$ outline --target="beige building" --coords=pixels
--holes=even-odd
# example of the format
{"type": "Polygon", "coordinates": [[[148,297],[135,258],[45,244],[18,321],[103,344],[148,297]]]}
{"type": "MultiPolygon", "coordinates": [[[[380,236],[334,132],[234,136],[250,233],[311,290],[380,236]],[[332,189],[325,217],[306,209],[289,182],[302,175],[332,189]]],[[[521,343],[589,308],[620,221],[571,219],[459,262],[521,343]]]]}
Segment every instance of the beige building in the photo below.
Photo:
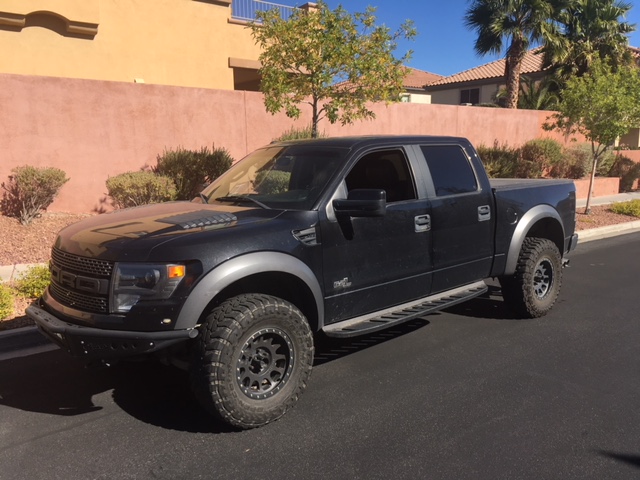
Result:
{"type": "Polygon", "coordinates": [[[259,3],[252,0],[228,0],[1,0],[0,5],[0,73],[146,83],[221,89],[258,90],[257,74],[259,50],[252,39],[246,18],[251,18],[259,3]]]}

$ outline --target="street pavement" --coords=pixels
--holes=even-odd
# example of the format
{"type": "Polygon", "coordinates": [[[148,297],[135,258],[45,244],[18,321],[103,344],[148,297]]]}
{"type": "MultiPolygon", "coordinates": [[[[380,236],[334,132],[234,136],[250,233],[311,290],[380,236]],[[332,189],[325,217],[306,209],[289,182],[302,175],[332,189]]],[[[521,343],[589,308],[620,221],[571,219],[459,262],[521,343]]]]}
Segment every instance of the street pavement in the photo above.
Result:
{"type": "Polygon", "coordinates": [[[297,406],[278,422],[256,430],[236,432],[212,421],[202,412],[189,392],[187,374],[153,362],[121,364],[113,369],[88,371],[59,349],[0,362],[0,480],[77,479],[350,479],[611,480],[640,478],[640,410],[638,292],[639,282],[640,232],[579,245],[564,275],[561,297],[549,315],[535,320],[514,320],[495,288],[481,298],[373,335],[342,341],[319,340],[310,384],[297,406]]]}

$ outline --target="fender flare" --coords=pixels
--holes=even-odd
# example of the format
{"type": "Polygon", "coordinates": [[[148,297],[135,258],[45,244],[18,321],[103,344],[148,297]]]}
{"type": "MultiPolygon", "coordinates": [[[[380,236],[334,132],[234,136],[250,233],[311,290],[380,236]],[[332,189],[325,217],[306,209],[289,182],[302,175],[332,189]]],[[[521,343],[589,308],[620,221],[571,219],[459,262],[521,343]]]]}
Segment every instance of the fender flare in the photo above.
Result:
{"type": "Polygon", "coordinates": [[[557,211],[549,205],[537,205],[526,212],[518,223],[512,237],[507,254],[504,275],[513,275],[516,269],[518,259],[522,245],[531,227],[540,220],[547,218],[551,218],[557,221],[561,228],[563,239],[565,235],[563,222],[557,211]]]}
{"type": "Polygon", "coordinates": [[[306,284],[315,299],[319,328],[324,324],[324,305],[322,292],[319,282],[311,269],[304,263],[295,257],[280,252],[255,252],[236,257],[218,266],[206,274],[191,291],[178,316],[175,327],[177,329],[190,329],[196,326],[200,317],[212,299],[228,286],[249,276],[260,273],[275,272],[287,273],[296,277],[306,284]]]}

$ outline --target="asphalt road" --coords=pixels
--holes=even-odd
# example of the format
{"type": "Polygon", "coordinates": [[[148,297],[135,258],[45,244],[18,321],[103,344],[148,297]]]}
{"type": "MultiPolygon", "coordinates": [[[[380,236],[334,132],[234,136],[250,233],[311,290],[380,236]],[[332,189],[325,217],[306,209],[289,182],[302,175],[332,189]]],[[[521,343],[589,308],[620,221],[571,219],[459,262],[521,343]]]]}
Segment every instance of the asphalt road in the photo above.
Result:
{"type": "Polygon", "coordinates": [[[233,432],[207,419],[189,394],[186,375],[175,369],[151,363],[130,364],[110,370],[87,371],[60,350],[0,361],[0,479],[250,479],[355,479],[625,479],[640,478],[640,328],[638,302],[640,294],[640,233],[580,245],[565,275],[560,301],[548,317],[527,321],[513,320],[496,293],[384,333],[348,342],[321,342],[309,388],[295,409],[281,420],[260,430],[233,432]]]}

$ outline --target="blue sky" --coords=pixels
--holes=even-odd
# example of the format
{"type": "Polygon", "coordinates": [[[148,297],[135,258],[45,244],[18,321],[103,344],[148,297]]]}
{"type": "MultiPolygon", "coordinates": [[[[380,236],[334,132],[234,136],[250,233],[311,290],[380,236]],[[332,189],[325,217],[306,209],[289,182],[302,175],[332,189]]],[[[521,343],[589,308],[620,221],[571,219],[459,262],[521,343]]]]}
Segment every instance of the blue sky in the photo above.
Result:
{"type": "MultiPolygon", "coordinates": [[[[465,0],[343,0],[326,0],[332,10],[340,4],[350,12],[363,11],[369,4],[377,8],[377,20],[394,30],[406,19],[412,19],[419,33],[414,41],[400,44],[396,53],[400,56],[410,49],[414,52],[409,66],[434,73],[447,76],[487,63],[500,57],[492,56],[478,57],[474,51],[475,34],[464,27],[463,20],[464,14],[470,3],[465,0]]],[[[635,7],[635,1],[630,1],[633,6],[626,21],[635,24],[640,30],[640,4],[635,7]]],[[[631,46],[640,47],[640,32],[636,31],[630,37],[631,46]]]]}

